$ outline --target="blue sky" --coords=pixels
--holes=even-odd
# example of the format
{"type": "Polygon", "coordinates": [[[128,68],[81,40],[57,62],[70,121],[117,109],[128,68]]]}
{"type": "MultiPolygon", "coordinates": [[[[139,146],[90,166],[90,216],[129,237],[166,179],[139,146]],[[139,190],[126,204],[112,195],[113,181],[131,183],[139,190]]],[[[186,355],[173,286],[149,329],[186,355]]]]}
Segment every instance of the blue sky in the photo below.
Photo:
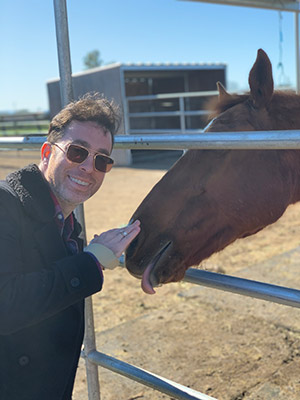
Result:
{"type": "MultiPolygon", "coordinates": [[[[282,11],[282,58],[280,59],[279,11],[210,4],[199,2],[172,0],[68,0],[67,5],[68,13],[72,71],[77,72],[83,70],[83,57],[90,51],[98,49],[104,62],[116,61],[124,63],[131,62],[221,62],[227,64],[227,80],[229,88],[247,89],[248,73],[255,59],[258,48],[263,48],[272,60],[275,83],[288,81],[294,86],[296,79],[294,14],[282,11]],[[285,77],[278,68],[279,60],[283,63],[285,77]]],[[[53,0],[16,0],[10,1],[0,0],[0,52],[1,56],[0,69],[0,111],[9,110],[27,109],[31,111],[48,110],[48,104],[46,84],[48,80],[59,76],[57,55],[53,0]]]]}

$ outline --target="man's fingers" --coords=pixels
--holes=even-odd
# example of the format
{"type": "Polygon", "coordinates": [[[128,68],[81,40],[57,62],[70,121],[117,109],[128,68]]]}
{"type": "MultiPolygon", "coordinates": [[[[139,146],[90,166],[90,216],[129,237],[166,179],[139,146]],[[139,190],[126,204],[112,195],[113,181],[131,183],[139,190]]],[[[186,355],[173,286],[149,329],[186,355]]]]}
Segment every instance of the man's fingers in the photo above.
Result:
{"type": "Polygon", "coordinates": [[[125,236],[123,233],[122,238],[122,242],[129,244],[138,234],[140,231],[140,227],[135,227],[135,229],[133,229],[126,234],[125,236]]]}
{"type": "Polygon", "coordinates": [[[123,239],[129,236],[130,238],[132,234],[136,235],[140,230],[140,221],[136,220],[134,223],[127,226],[123,228],[119,229],[118,233],[122,235],[122,239],[123,239]]]}
{"type": "Polygon", "coordinates": [[[95,235],[92,241],[94,243],[98,243],[102,244],[110,249],[114,252],[117,257],[120,257],[125,250],[131,242],[139,233],[141,229],[140,226],[140,221],[137,220],[132,224],[120,229],[113,229],[103,233],[99,236],[95,235]]]}
{"type": "Polygon", "coordinates": [[[140,228],[141,227],[137,226],[125,235],[123,235],[118,244],[118,248],[115,254],[116,254],[117,257],[120,257],[121,255],[129,245],[135,237],[139,234],[140,230],[140,228]]]}

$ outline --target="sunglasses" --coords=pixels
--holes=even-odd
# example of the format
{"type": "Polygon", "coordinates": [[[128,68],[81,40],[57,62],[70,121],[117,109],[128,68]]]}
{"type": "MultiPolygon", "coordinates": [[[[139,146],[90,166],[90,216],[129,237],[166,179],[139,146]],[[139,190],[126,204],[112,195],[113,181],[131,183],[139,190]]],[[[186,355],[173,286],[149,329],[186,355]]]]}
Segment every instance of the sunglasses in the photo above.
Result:
{"type": "MultiPolygon", "coordinates": [[[[72,144],[68,144],[65,150],[61,148],[57,143],[51,143],[65,153],[68,160],[75,163],[80,164],[84,162],[90,154],[89,150],[79,145],[72,144]]],[[[113,159],[106,155],[101,153],[95,153],[93,156],[95,170],[106,173],[110,171],[114,163],[113,159]]]]}

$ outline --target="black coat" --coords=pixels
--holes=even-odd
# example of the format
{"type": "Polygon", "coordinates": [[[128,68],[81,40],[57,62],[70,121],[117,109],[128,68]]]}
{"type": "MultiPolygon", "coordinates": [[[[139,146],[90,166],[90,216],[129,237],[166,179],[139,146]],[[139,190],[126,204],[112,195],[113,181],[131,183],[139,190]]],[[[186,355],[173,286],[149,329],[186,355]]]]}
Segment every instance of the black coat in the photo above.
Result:
{"type": "MultiPolygon", "coordinates": [[[[103,278],[92,256],[82,252],[76,255],[69,254],[53,218],[54,208],[48,185],[36,165],[31,165],[9,175],[5,181],[0,182],[0,400],[70,400],[83,337],[84,325],[84,298],[102,289],[103,278]]],[[[80,232],[80,225],[75,220],[75,232],[73,237],[82,249],[82,241],[78,236],[80,232]]]]}

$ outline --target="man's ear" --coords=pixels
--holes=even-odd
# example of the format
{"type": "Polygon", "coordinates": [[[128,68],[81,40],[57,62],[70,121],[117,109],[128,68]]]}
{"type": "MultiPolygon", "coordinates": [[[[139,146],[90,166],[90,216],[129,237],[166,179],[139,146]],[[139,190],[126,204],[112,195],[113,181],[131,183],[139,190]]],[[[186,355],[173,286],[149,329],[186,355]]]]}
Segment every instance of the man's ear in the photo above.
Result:
{"type": "Polygon", "coordinates": [[[47,165],[48,164],[51,153],[52,146],[51,145],[49,142],[46,142],[42,145],[41,150],[41,162],[47,165]]]}

